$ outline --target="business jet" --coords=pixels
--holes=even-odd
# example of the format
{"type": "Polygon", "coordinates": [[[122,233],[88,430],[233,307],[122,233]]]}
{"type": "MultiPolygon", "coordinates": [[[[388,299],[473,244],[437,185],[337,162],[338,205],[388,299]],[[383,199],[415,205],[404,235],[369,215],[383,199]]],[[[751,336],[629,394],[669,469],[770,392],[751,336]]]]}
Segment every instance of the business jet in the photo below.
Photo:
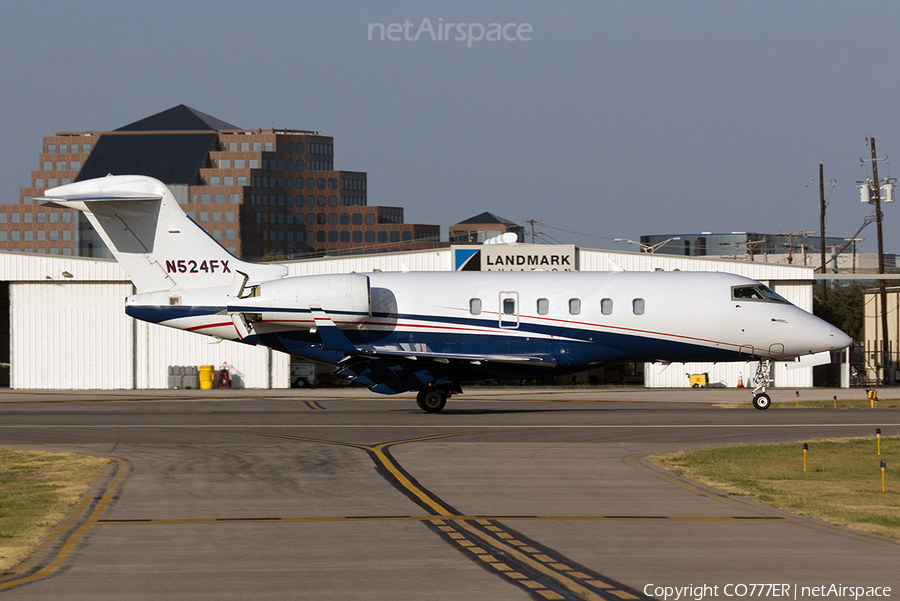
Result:
{"type": "Polygon", "coordinates": [[[183,212],[167,185],[153,178],[134,175],[97,178],[49,189],[38,201],[46,205],[83,211],[134,284],[136,293],[125,300],[127,314],[140,320],[238,342],[268,347],[308,360],[334,365],[336,373],[386,395],[416,390],[418,407],[428,412],[440,412],[451,395],[462,393],[461,384],[497,379],[540,378],[576,373],[590,368],[628,362],[759,361],[752,401],[756,409],[766,409],[771,402],[766,390],[773,361],[793,361],[800,357],[825,362],[831,351],[847,347],[852,340],[840,330],[798,308],[758,281],[731,274],[711,272],[417,272],[323,275],[288,277],[286,265],[244,262],[230,254],[183,212]]]}

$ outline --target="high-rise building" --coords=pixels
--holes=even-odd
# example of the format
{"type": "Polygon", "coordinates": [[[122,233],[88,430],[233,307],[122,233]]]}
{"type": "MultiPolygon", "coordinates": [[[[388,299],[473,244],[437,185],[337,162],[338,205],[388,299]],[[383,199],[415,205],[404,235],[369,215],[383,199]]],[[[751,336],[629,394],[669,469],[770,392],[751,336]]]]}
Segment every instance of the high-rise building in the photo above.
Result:
{"type": "Polygon", "coordinates": [[[20,205],[0,205],[0,250],[83,256],[110,256],[102,241],[78,212],[39,206],[33,201],[51,187],[107,175],[141,174],[157,178],[168,185],[184,210],[235,256],[247,259],[286,259],[423,249],[442,246],[439,225],[404,224],[404,208],[373,206],[367,204],[367,178],[365,172],[334,170],[334,139],[317,131],[278,129],[242,129],[185,106],[181,105],[109,132],[62,132],[45,137],[37,171],[32,171],[30,185],[20,189],[20,205]]]}

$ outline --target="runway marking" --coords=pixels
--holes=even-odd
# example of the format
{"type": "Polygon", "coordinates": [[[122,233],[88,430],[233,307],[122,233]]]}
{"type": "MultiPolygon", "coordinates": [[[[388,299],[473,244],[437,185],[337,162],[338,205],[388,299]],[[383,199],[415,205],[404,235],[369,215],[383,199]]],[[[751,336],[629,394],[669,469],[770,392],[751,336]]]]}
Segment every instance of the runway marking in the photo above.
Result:
{"type": "MultiPolygon", "coordinates": [[[[97,501],[84,524],[65,538],[52,561],[42,568],[29,575],[0,582],[0,590],[4,590],[45,577],[56,571],[69,556],[80,539],[98,520],[100,515],[109,503],[113,496],[113,491],[126,470],[124,462],[115,458],[110,459],[118,464],[118,472],[108,485],[100,498],[83,499],[77,509],[82,510],[87,510],[93,501],[97,501]]],[[[84,515],[74,513],[71,517],[63,521],[52,534],[39,545],[39,549],[45,549],[70,526],[84,515]]],[[[13,572],[14,576],[35,568],[34,563],[27,562],[13,572]]]]}
{"type": "MultiPolygon", "coordinates": [[[[246,427],[270,429],[381,429],[421,429],[426,430],[439,429],[500,430],[579,429],[624,429],[647,428],[659,429],[672,428],[710,428],[714,429],[729,428],[811,428],[900,427],[900,422],[854,423],[850,422],[821,424],[807,423],[763,423],[741,424],[669,424],[647,423],[615,424],[588,424],[558,425],[550,424],[525,426],[521,425],[459,425],[425,424],[418,425],[406,424],[363,425],[313,424],[309,423],[295,424],[234,424],[230,427],[246,427]]],[[[49,424],[45,425],[29,424],[0,424],[0,429],[126,429],[151,428],[212,429],[230,433],[267,435],[259,432],[240,432],[232,430],[222,430],[223,424],[49,424]]],[[[461,432],[460,434],[472,434],[476,432],[461,432]]],[[[317,441],[325,443],[330,441],[317,441]]]]}
{"type": "MultiPolygon", "coordinates": [[[[495,518],[465,516],[422,486],[391,456],[390,449],[395,446],[468,435],[476,432],[467,431],[433,435],[372,445],[368,445],[261,432],[251,432],[219,429],[218,432],[228,432],[348,447],[363,450],[369,454],[381,475],[414,502],[433,515],[429,518],[418,518],[451,546],[495,575],[541,599],[572,599],[616,601],[642,599],[651,599],[638,591],[599,574],[573,561],[509,528],[495,518]],[[591,583],[611,583],[607,588],[591,583]],[[584,578],[572,575],[575,571],[588,577],[584,578]],[[523,545],[512,545],[511,540],[520,541],[523,545]]],[[[517,426],[517,430],[530,431],[536,428],[517,426]]],[[[508,428],[494,432],[509,432],[508,428]]]]}
{"type": "Polygon", "coordinates": [[[315,401],[304,401],[305,404],[310,408],[314,410],[323,410],[326,409],[322,406],[321,406],[319,402],[315,401]]]}
{"type": "MultiPolygon", "coordinates": [[[[223,518],[167,518],[101,519],[96,521],[97,525],[161,525],[206,524],[263,523],[299,523],[354,522],[427,521],[434,520],[434,514],[421,516],[320,516],[298,517],[245,517],[223,518]]],[[[449,522],[469,521],[473,520],[506,521],[639,521],[708,522],[787,521],[787,518],[780,516],[514,516],[479,516],[452,515],[441,518],[449,522]]],[[[487,528],[509,544],[526,548],[531,553],[540,553],[535,549],[527,548],[526,544],[499,528],[492,526],[487,528]]],[[[457,533],[451,526],[441,526],[441,531],[451,533],[450,537],[456,540],[464,540],[464,536],[457,533]]]]}

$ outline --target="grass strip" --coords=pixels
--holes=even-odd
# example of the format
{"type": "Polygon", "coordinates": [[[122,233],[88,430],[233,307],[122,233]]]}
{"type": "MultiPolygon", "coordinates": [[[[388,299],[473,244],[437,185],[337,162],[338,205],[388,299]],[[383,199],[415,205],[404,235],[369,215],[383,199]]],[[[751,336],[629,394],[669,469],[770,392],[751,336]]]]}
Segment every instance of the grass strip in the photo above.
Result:
{"type": "Polygon", "coordinates": [[[28,557],[40,541],[48,535],[54,527],[68,515],[108,463],[109,459],[65,453],[6,449],[0,448],[0,575],[8,573],[10,569],[28,557]]]}
{"type": "Polygon", "coordinates": [[[881,455],[877,455],[877,442],[874,433],[871,437],[857,438],[817,439],[808,441],[807,472],[803,471],[803,442],[754,446],[750,445],[688,451],[650,456],[649,460],[683,477],[698,481],[732,495],[743,496],[774,507],[834,524],[900,540],[900,436],[881,437],[881,455]],[[881,460],[886,462],[886,492],[882,492],[881,460]]]}

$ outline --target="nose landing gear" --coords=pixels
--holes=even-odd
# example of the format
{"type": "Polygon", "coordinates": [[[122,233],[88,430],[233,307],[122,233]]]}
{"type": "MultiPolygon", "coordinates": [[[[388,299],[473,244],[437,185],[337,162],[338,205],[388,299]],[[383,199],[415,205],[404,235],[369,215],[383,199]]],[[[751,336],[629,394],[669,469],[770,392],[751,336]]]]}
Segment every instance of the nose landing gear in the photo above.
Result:
{"type": "Polygon", "coordinates": [[[758,410],[763,410],[768,409],[771,404],[771,399],[766,393],[766,389],[770,382],[770,373],[772,360],[768,358],[760,359],[758,368],[753,380],[755,387],[753,391],[753,406],[758,410]]]}

